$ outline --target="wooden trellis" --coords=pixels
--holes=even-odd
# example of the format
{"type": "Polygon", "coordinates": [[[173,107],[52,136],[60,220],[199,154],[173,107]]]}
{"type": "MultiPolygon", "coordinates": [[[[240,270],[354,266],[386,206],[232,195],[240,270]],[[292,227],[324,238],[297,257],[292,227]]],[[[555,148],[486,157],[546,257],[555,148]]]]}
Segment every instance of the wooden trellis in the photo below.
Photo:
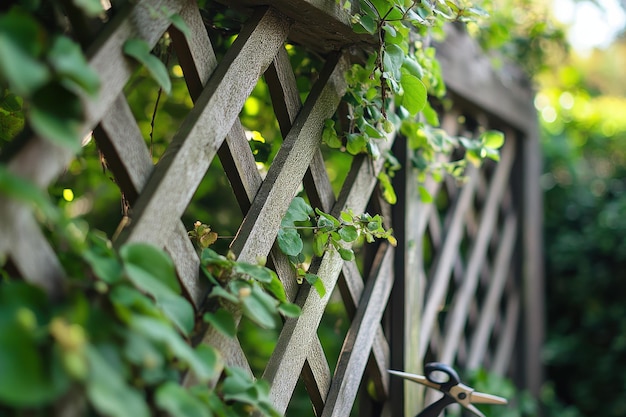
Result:
{"type": "MultiPolygon", "coordinates": [[[[404,169],[395,177],[400,202],[392,208],[383,204],[376,191],[383,160],[371,160],[366,156],[356,156],[339,194],[333,193],[320,146],[324,120],[334,115],[345,88],[344,74],[349,62],[349,48],[367,41],[352,33],[348,15],[333,0],[251,1],[224,2],[231,6],[255,9],[223,59],[217,61],[195,0],[152,0],[132,3],[114,17],[88,51],[89,64],[99,74],[103,84],[98,101],[84,100],[86,120],[81,130],[86,134],[91,130],[121,190],[132,206],[131,220],[115,243],[145,241],[165,248],[173,258],[180,281],[193,305],[199,309],[206,298],[207,286],[199,276],[199,260],[180,219],[213,160],[218,156],[245,217],[230,248],[239,260],[253,262],[260,256],[267,256],[284,285],[289,298],[302,307],[303,315],[286,321],[262,377],[270,381],[273,405],[284,414],[299,380],[304,381],[316,416],[348,416],[365,379],[372,381],[376,392],[375,406],[361,407],[360,415],[414,415],[422,405],[418,388],[389,378],[387,368],[419,372],[424,361],[434,359],[466,368],[482,367],[513,378],[536,393],[542,378],[539,358],[542,330],[540,198],[536,128],[529,90],[514,79],[499,79],[468,37],[452,29],[448,42],[437,47],[454,104],[442,117],[443,127],[452,133],[474,133],[476,126],[503,130],[507,138],[500,162],[471,170],[463,187],[453,181],[426,184],[437,203],[420,203],[404,139],[391,136],[381,145],[405,160],[404,169]],[[299,286],[289,260],[274,245],[282,217],[301,185],[313,206],[335,215],[347,208],[363,213],[369,204],[379,206],[400,240],[397,249],[381,243],[364,263],[369,269],[361,272],[355,261],[345,262],[333,251],[313,260],[310,269],[318,274],[328,290],[323,298],[308,286],[299,286]],[[154,165],[123,91],[136,64],[123,55],[122,46],[128,38],[142,38],[153,46],[168,30],[194,104],[159,163],[154,165]],[[264,179],[259,173],[238,115],[260,76],[265,78],[284,140],[264,179]],[[338,288],[351,321],[334,374],[331,370],[316,332],[334,287],[338,288]],[[303,104],[284,45],[286,41],[299,43],[324,56],[325,65],[303,104]],[[169,19],[150,12],[165,9],[181,15],[192,32],[188,38],[169,25],[169,19]]],[[[0,255],[8,257],[21,276],[44,287],[53,298],[62,290],[64,272],[54,250],[37,227],[32,213],[19,203],[0,197],[0,255]]],[[[54,181],[73,158],[72,153],[34,136],[6,162],[10,170],[44,188],[54,181]]],[[[218,347],[228,363],[251,369],[239,343],[209,328],[200,341],[218,347]]]]}

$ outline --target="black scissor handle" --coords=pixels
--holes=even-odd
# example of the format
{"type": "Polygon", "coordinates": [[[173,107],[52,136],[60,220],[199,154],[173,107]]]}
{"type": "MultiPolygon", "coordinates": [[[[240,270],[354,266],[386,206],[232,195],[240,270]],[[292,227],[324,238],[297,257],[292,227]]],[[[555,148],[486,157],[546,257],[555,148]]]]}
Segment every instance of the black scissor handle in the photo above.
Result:
{"type": "Polygon", "coordinates": [[[424,370],[426,378],[431,382],[440,385],[440,390],[443,392],[449,392],[450,388],[460,383],[460,377],[454,369],[448,365],[436,362],[425,364],[424,370]]]}

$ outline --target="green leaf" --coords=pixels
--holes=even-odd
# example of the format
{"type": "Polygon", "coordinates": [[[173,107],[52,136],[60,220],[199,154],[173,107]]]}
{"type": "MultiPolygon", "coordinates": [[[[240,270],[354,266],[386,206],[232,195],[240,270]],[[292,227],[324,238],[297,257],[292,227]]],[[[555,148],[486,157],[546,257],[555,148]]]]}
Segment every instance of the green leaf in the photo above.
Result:
{"type": "Polygon", "coordinates": [[[505,139],[504,134],[499,131],[490,130],[485,132],[481,135],[480,139],[482,143],[486,148],[493,149],[498,149],[502,147],[504,143],[505,139]]]}
{"type": "Polygon", "coordinates": [[[276,318],[275,314],[277,309],[277,303],[275,299],[263,291],[260,287],[253,285],[251,288],[251,293],[247,296],[240,298],[244,314],[261,327],[271,329],[276,327],[276,318]]]}
{"type": "Polygon", "coordinates": [[[430,203],[433,201],[433,197],[423,185],[419,185],[418,187],[418,191],[421,201],[425,203],[430,203]]]}
{"type": "Polygon", "coordinates": [[[130,328],[142,335],[156,342],[164,343],[177,358],[187,364],[192,372],[202,381],[206,381],[212,378],[217,371],[218,355],[214,348],[207,345],[201,344],[194,350],[191,346],[189,346],[175,330],[164,322],[155,318],[142,316],[133,316],[130,322],[130,328]]]}
{"type": "Polygon", "coordinates": [[[38,407],[51,402],[69,388],[70,380],[61,368],[60,357],[43,357],[31,333],[17,322],[18,310],[4,308],[0,308],[0,363],[0,402],[15,407],[38,407]]]}
{"type": "Polygon", "coordinates": [[[303,247],[303,242],[298,232],[294,229],[288,229],[280,228],[278,232],[277,239],[280,248],[283,253],[289,256],[296,256],[302,251],[303,247]]]}
{"type": "Polygon", "coordinates": [[[168,95],[171,91],[171,81],[169,77],[167,69],[163,63],[156,56],[152,55],[148,43],[143,40],[132,38],[134,39],[129,39],[124,43],[123,50],[125,54],[135,59],[140,63],[145,66],[153,78],[168,95]]]}
{"type": "Polygon", "coordinates": [[[80,139],[80,127],[82,119],[82,110],[80,101],[76,95],[66,89],[58,83],[49,83],[45,87],[38,89],[32,98],[31,106],[28,116],[28,120],[32,128],[37,134],[53,142],[70,149],[75,152],[79,151],[81,147],[80,139]]]}
{"type": "Polygon", "coordinates": [[[214,313],[207,313],[203,316],[203,320],[213,326],[217,330],[221,333],[231,338],[235,336],[237,331],[236,325],[233,317],[231,313],[223,309],[219,309],[214,313]]]}
{"type": "Polygon", "coordinates": [[[156,281],[170,290],[176,293],[180,293],[180,286],[176,277],[174,264],[166,252],[152,245],[145,243],[129,243],[121,247],[120,251],[120,255],[124,263],[124,268],[133,282],[141,289],[150,293],[150,286],[156,281]]]}
{"type": "Polygon", "coordinates": [[[267,283],[263,283],[263,287],[276,298],[279,302],[286,302],[287,299],[284,287],[282,283],[276,274],[274,274],[271,282],[267,283]]]}
{"type": "Polygon", "coordinates": [[[325,288],[322,280],[318,276],[314,274],[306,273],[304,277],[308,283],[312,285],[317,292],[320,297],[321,298],[325,296],[326,292],[326,288],[325,288]]]}
{"type": "Polygon", "coordinates": [[[45,84],[51,79],[51,74],[48,68],[39,58],[43,48],[43,30],[32,16],[31,16],[14,8],[0,18],[0,72],[8,82],[13,92],[28,97],[45,84]]]}
{"type": "Polygon", "coordinates": [[[351,261],[355,259],[354,253],[351,249],[343,248],[338,248],[338,251],[342,259],[346,261],[351,261]]]}
{"type": "Polygon", "coordinates": [[[424,70],[415,57],[411,56],[404,56],[402,64],[402,69],[406,70],[407,73],[417,78],[422,79],[424,75],[424,70]]]}
{"type": "Polygon", "coordinates": [[[121,278],[122,268],[117,259],[111,257],[103,256],[90,249],[84,253],[84,259],[88,262],[96,276],[107,283],[112,284],[119,282],[121,278]]]}
{"type": "Polygon", "coordinates": [[[307,221],[313,213],[313,209],[311,207],[303,198],[296,196],[291,202],[289,207],[282,220],[281,225],[289,226],[293,226],[295,222],[307,221]]]}
{"type": "Polygon", "coordinates": [[[300,316],[302,311],[301,312],[301,308],[297,305],[292,303],[281,303],[278,307],[278,311],[283,315],[287,317],[295,318],[300,316]]]}
{"type": "Polygon", "coordinates": [[[390,72],[396,80],[401,79],[401,68],[402,68],[405,56],[405,53],[400,46],[393,44],[386,44],[384,51],[383,60],[385,68],[385,71],[390,72]]]}
{"type": "Polygon", "coordinates": [[[100,15],[104,10],[102,4],[100,0],[73,0],[74,5],[79,8],[88,16],[94,17],[100,15]]]}
{"type": "Polygon", "coordinates": [[[100,81],[97,73],[93,70],[89,66],[81,50],[80,46],[65,36],[57,36],[54,41],[51,49],[48,55],[48,59],[58,75],[63,78],[61,81],[65,87],[77,94],[83,91],[93,98],[97,95],[100,85],[100,81]]]}
{"type": "Polygon", "coordinates": [[[377,24],[375,20],[371,16],[367,15],[361,15],[357,23],[353,24],[353,30],[357,33],[365,33],[374,34],[377,29],[377,24]]]}
{"type": "Polygon", "coordinates": [[[133,243],[122,246],[120,254],[124,264],[124,269],[128,277],[137,288],[151,295],[163,311],[178,327],[185,334],[189,334],[194,326],[194,311],[190,303],[180,295],[180,287],[176,277],[173,263],[169,257],[164,251],[145,243],[133,243]]]}
{"type": "Polygon", "coordinates": [[[87,391],[87,397],[99,414],[115,417],[149,417],[150,413],[145,399],[141,393],[135,388],[127,384],[119,373],[114,370],[101,354],[94,348],[88,349],[88,357],[90,372],[86,385],[87,391]]]}
{"type": "Polygon", "coordinates": [[[198,417],[211,417],[212,414],[207,407],[205,403],[198,398],[192,395],[189,391],[172,381],[168,381],[158,387],[155,393],[155,402],[158,408],[173,416],[198,417]]]}
{"type": "Polygon", "coordinates": [[[324,143],[326,143],[329,147],[337,149],[342,147],[342,143],[338,136],[334,126],[335,122],[331,119],[326,119],[325,121],[324,128],[322,134],[322,139],[324,143]]]}
{"type": "Polygon", "coordinates": [[[355,155],[362,153],[365,149],[367,142],[366,138],[361,134],[347,134],[347,142],[346,149],[350,154],[355,155]]]}
{"type": "Polygon", "coordinates": [[[265,267],[241,262],[237,262],[234,267],[234,271],[243,274],[247,275],[256,280],[263,283],[267,283],[271,282],[275,273],[269,269],[265,267]]]}
{"type": "Polygon", "coordinates": [[[404,93],[402,99],[402,105],[408,110],[411,115],[415,115],[421,111],[425,107],[427,100],[427,89],[421,80],[407,72],[403,72],[401,82],[404,93]]]}
{"type": "Polygon", "coordinates": [[[168,18],[172,24],[174,26],[186,37],[184,38],[190,39],[192,35],[191,34],[191,30],[187,24],[182,17],[178,14],[173,14],[168,17],[168,18]]]}
{"type": "Polygon", "coordinates": [[[315,255],[321,257],[323,254],[326,248],[329,237],[329,233],[318,231],[314,234],[313,245],[313,251],[315,255]]]}
{"type": "Polygon", "coordinates": [[[214,286],[211,291],[209,295],[209,297],[219,297],[231,302],[235,304],[239,304],[239,299],[234,295],[220,286],[214,286]]]}
{"type": "Polygon", "coordinates": [[[397,197],[390,178],[384,171],[380,171],[382,172],[378,175],[379,183],[383,192],[383,198],[390,204],[396,204],[397,200],[397,197]]]}
{"type": "Polygon", "coordinates": [[[338,231],[338,233],[342,240],[346,242],[352,242],[358,238],[358,232],[356,227],[352,225],[348,225],[341,227],[338,231]]]}
{"type": "Polygon", "coordinates": [[[21,177],[14,174],[10,171],[4,165],[0,165],[0,194],[7,197],[16,199],[25,203],[32,204],[39,209],[50,219],[56,219],[58,216],[57,208],[52,203],[47,195],[33,183],[21,177]]]}

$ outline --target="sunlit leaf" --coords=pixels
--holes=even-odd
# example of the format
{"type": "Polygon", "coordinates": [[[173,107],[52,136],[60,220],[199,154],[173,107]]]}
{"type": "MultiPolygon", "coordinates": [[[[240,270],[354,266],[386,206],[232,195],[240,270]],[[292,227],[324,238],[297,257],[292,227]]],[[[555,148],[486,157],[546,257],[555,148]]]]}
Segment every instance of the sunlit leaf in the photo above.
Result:
{"type": "Polygon", "coordinates": [[[191,37],[191,30],[183,18],[178,14],[173,14],[168,17],[168,18],[172,24],[173,25],[188,39],[192,38],[191,37]]]}
{"type": "Polygon", "coordinates": [[[303,243],[301,238],[297,231],[293,229],[288,229],[282,228],[278,230],[277,239],[281,251],[287,255],[292,256],[296,256],[302,251],[303,247],[303,243]]]}
{"type": "Polygon", "coordinates": [[[407,72],[403,72],[401,81],[404,92],[402,99],[402,105],[408,110],[411,115],[415,115],[421,111],[425,107],[427,100],[427,91],[425,86],[421,80],[407,72]]]}
{"type": "Polygon", "coordinates": [[[277,308],[277,304],[276,300],[263,291],[257,286],[255,285],[251,287],[251,293],[247,296],[241,298],[241,305],[246,316],[255,322],[260,326],[266,328],[274,328],[276,325],[276,318],[275,313],[277,308]]]}
{"type": "Polygon", "coordinates": [[[128,40],[124,43],[123,50],[125,54],[134,58],[140,63],[144,65],[154,79],[168,95],[171,91],[171,81],[166,67],[156,56],[152,55],[148,43],[140,39],[133,38],[128,40]]]}
{"type": "Polygon", "coordinates": [[[88,350],[88,356],[90,371],[90,375],[86,384],[87,397],[93,406],[100,414],[115,417],[150,417],[150,412],[143,396],[137,389],[127,384],[119,373],[114,370],[97,349],[92,348],[88,350]]]}
{"type": "Polygon", "coordinates": [[[221,333],[229,337],[234,337],[237,331],[235,322],[233,317],[231,313],[223,309],[219,309],[214,313],[207,313],[203,316],[203,320],[213,326],[217,330],[221,333]]]}

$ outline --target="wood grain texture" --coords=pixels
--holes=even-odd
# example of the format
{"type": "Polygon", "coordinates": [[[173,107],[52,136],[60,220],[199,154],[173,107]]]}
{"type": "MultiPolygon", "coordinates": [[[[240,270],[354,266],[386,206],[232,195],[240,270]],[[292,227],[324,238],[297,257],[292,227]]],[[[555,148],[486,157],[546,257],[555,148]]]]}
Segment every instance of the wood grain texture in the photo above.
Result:
{"type": "Polygon", "coordinates": [[[270,4],[294,21],[290,40],[295,43],[304,46],[312,50],[324,54],[340,50],[350,46],[373,46],[376,41],[373,36],[358,34],[353,32],[349,12],[343,9],[339,2],[324,0],[242,0],[232,1],[224,0],[217,0],[226,5],[241,8],[252,8],[270,4]]]}
{"type": "Polygon", "coordinates": [[[328,61],[318,81],[314,87],[272,163],[264,181],[255,198],[230,248],[240,260],[249,261],[268,254],[277,235],[281,221],[298,189],[314,153],[321,141],[321,136],[324,120],[333,114],[345,89],[345,82],[343,75],[347,63],[343,58],[337,56],[328,61]]]}
{"type": "Polygon", "coordinates": [[[508,67],[498,72],[494,70],[489,59],[482,51],[479,45],[463,29],[456,25],[448,25],[446,29],[446,41],[435,45],[436,56],[440,63],[444,80],[448,89],[475,108],[481,109],[510,125],[522,131],[527,131],[535,122],[537,115],[532,103],[533,93],[528,81],[517,68],[508,67]]]}
{"type": "MultiPolygon", "coordinates": [[[[310,272],[318,274],[326,289],[325,297],[320,297],[318,293],[309,286],[304,286],[300,289],[296,302],[303,309],[300,317],[286,320],[275,349],[262,376],[271,383],[270,397],[277,410],[281,413],[285,411],[299,377],[294,371],[303,367],[307,352],[304,348],[310,344],[315,335],[325,308],[336,283],[342,267],[343,261],[336,251],[328,251],[321,259],[315,257],[310,267],[310,272]]],[[[364,156],[355,158],[340,195],[330,214],[337,215],[349,206],[356,212],[363,212],[377,182],[377,176],[383,166],[382,158],[373,162],[364,156]]],[[[383,148],[393,145],[394,138],[390,138],[383,144],[383,148]]]]}
{"type": "Polygon", "coordinates": [[[29,206],[17,201],[11,200],[1,194],[0,199],[0,254],[7,254],[22,279],[43,289],[52,300],[57,300],[64,294],[64,283],[66,276],[65,272],[55,252],[40,229],[38,221],[33,214],[29,206]]]}
{"type": "MultiPolygon", "coordinates": [[[[154,168],[153,164],[144,140],[125,97],[121,94],[107,113],[100,124],[94,131],[94,136],[121,191],[132,205],[144,188],[154,168]]],[[[208,286],[205,279],[199,280],[199,272],[200,262],[185,228],[180,219],[165,241],[165,247],[174,261],[177,274],[185,291],[196,309],[199,309],[207,294],[208,286]]]]}
{"type": "Polygon", "coordinates": [[[207,85],[170,144],[133,209],[133,218],[130,226],[120,237],[120,244],[129,241],[141,241],[161,245],[183,213],[210,164],[261,74],[269,64],[287,36],[288,26],[285,19],[270,9],[256,15],[245,27],[209,80],[207,85]]]}
{"type": "Polygon", "coordinates": [[[359,306],[346,336],[338,361],[334,377],[322,417],[336,417],[349,415],[352,409],[377,331],[390,294],[393,283],[393,249],[390,245],[382,244],[364,289],[359,306]]]}

